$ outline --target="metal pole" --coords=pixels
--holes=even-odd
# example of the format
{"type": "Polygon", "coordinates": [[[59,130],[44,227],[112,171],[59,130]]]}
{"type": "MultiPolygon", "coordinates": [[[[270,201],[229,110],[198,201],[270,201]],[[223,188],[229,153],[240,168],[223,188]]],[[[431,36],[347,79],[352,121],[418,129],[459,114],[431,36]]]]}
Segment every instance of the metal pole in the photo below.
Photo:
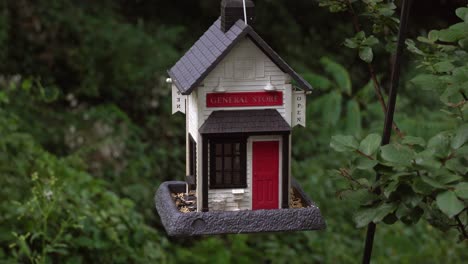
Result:
{"type": "MultiPolygon", "coordinates": [[[[400,75],[402,54],[403,53],[406,37],[406,33],[411,4],[413,0],[403,0],[402,8],[400,18],[400,23],[398,37],[397,47],[392,70],[390,91],[389,92],[389,97],[383,132],[381,145],[383,146],[389,144],[390,140],[397,96],[400,75]]],[[[368,224],[364,253],[362,261],[363,264],[369,264],[371,259],[374,238],[376,227],[375,223],[372,222],[368,224]]],[[[377,175],[377,181],[381,176],[377,175]]],[[[377,193],[380,193],[380,190],[376,190],[377,193]]]]}

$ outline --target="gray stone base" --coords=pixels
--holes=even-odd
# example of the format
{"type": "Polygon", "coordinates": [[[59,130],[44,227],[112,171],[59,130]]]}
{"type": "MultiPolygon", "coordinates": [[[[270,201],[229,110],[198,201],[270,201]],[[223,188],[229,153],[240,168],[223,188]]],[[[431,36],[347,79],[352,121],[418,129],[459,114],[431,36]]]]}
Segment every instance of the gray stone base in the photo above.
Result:
{"type": "Polygon", "coordinates": [[[326,225],[318,207],[309,199],[294,180],[292,186],[302,198],[307,207],[300,208],[265,210],[220,211],[196,212],[183,213],[178,210],[170,193],[179,192],[185,192],[185,182],[179,181],[163,182],[155,194],[155,205],[163,224],[169,236],[183,236],[206,235],[236,233],[280,232],[289,231],[294,231],[317,230],[325,229],[326,225]]]}

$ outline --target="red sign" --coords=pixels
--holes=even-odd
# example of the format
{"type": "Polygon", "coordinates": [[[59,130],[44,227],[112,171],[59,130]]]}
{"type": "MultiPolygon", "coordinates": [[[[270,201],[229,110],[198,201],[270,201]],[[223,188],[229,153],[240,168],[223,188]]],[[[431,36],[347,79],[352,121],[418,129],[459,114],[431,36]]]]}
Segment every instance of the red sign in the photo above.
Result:
{"type": "Polygon", "coordinates": [[[206,107],[237,107],[260,106],[279,106],[283,105],[283,93],[280,91],[274,91],[270,92],[249,92],[227,93],[211,93],[207,94],[206,99],[206,107]]]}

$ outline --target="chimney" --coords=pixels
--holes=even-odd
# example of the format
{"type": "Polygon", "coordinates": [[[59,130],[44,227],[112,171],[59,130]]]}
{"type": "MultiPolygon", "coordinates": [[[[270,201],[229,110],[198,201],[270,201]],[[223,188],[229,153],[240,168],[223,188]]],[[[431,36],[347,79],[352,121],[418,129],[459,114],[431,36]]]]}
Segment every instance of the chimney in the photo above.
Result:
{"type": "MultiPolygon", "coordinates": [[[[240,19],[244,20],[243,0],[222,0],[221,5],[221,31],[226,32],[240,19]]],[[[247,24],[252,25],[254,21],[254,4],[252,0],[245,0],[246,11],[247,15],[247,24]]]]}

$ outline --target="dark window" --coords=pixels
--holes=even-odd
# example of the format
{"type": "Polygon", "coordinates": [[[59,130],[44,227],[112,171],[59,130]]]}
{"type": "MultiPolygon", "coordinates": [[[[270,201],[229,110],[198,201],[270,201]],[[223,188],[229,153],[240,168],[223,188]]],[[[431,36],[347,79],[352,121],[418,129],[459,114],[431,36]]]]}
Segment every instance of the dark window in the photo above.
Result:
{"type": "Polygon", "coordinates": [[[196,172],[197,174],[196,165],[196,143],[190,134],[189,135],[189,174],[188,176],[191,187],[191,189],[194,189],[196,185],[196,172]]]}
{"type": "Polygon", "coordinates": [[[219,140],[210,140],[210,188],[247,188],[246,171],[246,139],[221,139],[219,140]]]}

